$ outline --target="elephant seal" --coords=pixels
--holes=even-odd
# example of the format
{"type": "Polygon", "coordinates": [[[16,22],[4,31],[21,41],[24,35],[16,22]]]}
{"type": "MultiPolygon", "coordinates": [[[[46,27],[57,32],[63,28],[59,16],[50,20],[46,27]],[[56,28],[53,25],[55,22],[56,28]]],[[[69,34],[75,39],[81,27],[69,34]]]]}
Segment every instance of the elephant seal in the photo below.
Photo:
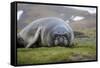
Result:
{"type": "Polygon", "coordinates": [[[24,44],[24,47],[27,48],[37,46],[40,44],[40,46],[53,46],[58,45],[67,46],[71,46],[71,45],[73,42],[74,36],[72,28],[70,27],[68,23],[67,23],[63,20],[59,18],[55,17],[47,17],[45,18],[41,18],[34,21],[23,29],[17,34],[18,40],[20,43],[24,44]],[[39,42],[38,43],[38,44],[35,43],[39,42]]]}

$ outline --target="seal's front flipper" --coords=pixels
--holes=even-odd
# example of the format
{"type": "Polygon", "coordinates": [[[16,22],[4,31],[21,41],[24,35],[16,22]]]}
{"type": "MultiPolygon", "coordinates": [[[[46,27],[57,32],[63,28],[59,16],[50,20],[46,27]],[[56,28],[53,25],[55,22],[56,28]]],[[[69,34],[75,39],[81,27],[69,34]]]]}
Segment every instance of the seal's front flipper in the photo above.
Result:
{"type": "Polygon", "coordinates": [[[34,36],[31,37],[31,39],[29,39],[29,42],[25,48],[29,48],[30,47],[38,40],[41,28],[38,28],[34,36]]]}

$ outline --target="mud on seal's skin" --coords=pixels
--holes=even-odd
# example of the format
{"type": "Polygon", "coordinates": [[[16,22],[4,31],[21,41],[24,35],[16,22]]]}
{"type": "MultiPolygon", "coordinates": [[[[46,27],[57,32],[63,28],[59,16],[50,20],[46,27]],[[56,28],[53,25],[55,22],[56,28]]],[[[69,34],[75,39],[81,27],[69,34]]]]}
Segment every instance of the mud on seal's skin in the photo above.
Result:
{"type": "Polygon", "coordinates": [[[65,21],[59,18],[53,17],[49,17],[45,18],[41,18],[34,21],[23,29],[17,34],[18,38],[20,37],[21,38],[25,41],[21,43],[25,46],[23,47],[27,48],[37,46],[56,46],[54,45],[60,46],[58,45],[67,46],[71,46],[73,43],[74,36],[73,31],[69,25],[67,24],[69,23],[65,23],[65,21]],[[40,44],[42,45],[39,45],[40,44]]]}

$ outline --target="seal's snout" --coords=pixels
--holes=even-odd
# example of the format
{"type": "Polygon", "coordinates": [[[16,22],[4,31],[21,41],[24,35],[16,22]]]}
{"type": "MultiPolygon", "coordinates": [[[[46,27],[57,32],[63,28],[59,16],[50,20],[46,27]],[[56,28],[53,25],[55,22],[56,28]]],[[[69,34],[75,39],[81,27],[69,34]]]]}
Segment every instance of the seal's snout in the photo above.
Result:
{"type": "Polygon", "coordinates": [[[55,38],[55,45],[67,45],[68,44],[67,39],[65,35],[57,35],[55,38]]]}
{"type": "Polygon", "coordinates": [[[57,28],[54,32],[53,34],[55,39],[54,43],[56,44],[54,45],[62,45],[67,46],[68,44],[68,37],[67,30],[63,27],[57,27],[57,28]]]}
{"type": "Polygon", "coordinates": [[[63,43],[64,39],[63,37],[60,37],[59,40],[60,43],[63,43]]]}

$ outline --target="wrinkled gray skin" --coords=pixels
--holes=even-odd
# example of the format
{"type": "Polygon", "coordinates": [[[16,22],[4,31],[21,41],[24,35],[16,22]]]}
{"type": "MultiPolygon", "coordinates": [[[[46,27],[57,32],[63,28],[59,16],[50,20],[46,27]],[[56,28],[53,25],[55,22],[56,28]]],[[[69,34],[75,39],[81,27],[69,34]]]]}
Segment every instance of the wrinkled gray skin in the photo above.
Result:
{"type": "Polygon", "coordinates": [[[58,45],[67,46],[71,46],[73,43],[74,36],[73,31],[69,25],[67,24],[69,23],[65,23],[65,21],[59,18],[53,17],[49,17],[45,18],[42,18],[34,21],[23,29],[23,30],[19,32],[17,36],[23,39],[24,40],[23,45],[24,43],[25,48],[30,48],[28,47],[36,46],[35,42],[36,44],[37,40],[41,45],[42,46],[51,46],[58,45]],[[41,41],[38,41],[39,40],[41,41]]]}

